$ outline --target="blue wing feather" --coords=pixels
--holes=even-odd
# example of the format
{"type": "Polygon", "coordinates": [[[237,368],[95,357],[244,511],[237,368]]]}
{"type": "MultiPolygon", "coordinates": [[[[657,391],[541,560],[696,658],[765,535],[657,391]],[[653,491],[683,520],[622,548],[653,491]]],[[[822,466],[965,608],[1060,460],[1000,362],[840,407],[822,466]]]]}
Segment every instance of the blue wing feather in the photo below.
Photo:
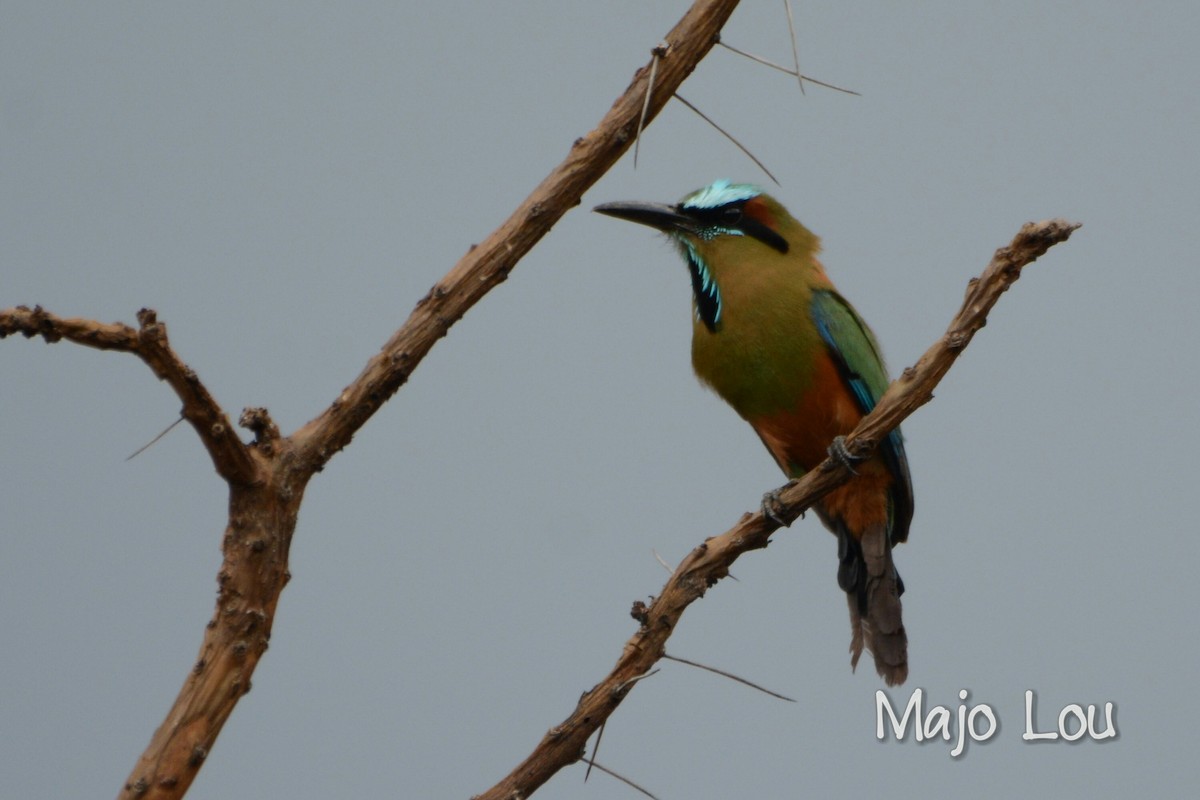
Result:
{"type": "MultiPolygon", "coordinates": [[[[830,352],[842,378],[864,414],[873,410],[889,382],[878,344],[869,328],[848,303],[834,291],[820,290],[813,293],[812,314],[818,333],[830,352]]],[[[913,511],[911,479],[901,432],[897,426],[880,446],[881,455],[895,479],[892,492],[892,542],[905,542],[913,511]]]]}

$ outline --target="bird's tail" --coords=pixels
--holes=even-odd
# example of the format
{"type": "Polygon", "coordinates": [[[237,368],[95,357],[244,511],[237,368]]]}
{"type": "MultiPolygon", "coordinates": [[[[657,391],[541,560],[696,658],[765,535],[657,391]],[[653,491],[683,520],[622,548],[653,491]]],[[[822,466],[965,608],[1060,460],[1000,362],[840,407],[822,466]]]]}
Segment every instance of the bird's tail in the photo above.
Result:
{"type": "Polygon", "coordinates": [[[852,628],[851,653],[851,667],[855,668],[865,646],[873,655],[877,672],[889,686],[903,683],[908,675],[907,638],[903,623],[900,597],[904,590],[903,583],[893,564],[892,549],[886,525],[869,525],[859,540],[839,526],[839,561],[838,582],[847,595],[852,628]]]}

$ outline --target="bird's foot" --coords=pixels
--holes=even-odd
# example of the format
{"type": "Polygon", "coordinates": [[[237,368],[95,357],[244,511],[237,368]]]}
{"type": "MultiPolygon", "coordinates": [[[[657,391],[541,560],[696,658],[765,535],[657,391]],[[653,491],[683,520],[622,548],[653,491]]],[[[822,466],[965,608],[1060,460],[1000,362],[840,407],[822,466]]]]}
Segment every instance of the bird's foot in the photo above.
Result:
{"type": "Polygon", "coordinates": [[[839,462],[853,475],[857,475],[854,465],[865,460],[864,458],[851,454],[846,446],[846,437],[840,435],[834,438],[827,451],[830,456],[839,462]]]}
{"type": "MultiPolygon", "coordinates": [[[[790,527],[790,523],[783,518],[783,503],[781,499],[781,492],[795,483],[791,481],[784,487],[765,493],[762,499],[761,510],[764,517],[774,522],[781,527],[790,527]]],[[[800,517],[805,516],[802,510],[800,517]]]]}

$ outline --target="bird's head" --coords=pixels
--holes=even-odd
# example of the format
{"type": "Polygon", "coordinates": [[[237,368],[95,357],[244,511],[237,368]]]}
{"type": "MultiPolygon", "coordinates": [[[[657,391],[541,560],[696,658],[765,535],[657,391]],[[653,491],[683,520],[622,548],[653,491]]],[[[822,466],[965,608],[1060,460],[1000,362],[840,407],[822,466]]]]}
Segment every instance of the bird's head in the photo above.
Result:
{"type": "Polygon", "coordinates": [[[603,214],[653,227],[665,233],[677,244],[691,275],[697,316],[711,332],[720,328],[724,311],[723,291],[741,283],[764,284],[785,276],[807,261],[817,248],[817,238],[791,216],[780,203],[755,186],[719,180],[710,185],[691,193],[674,205],[633,201],[621,201],[600,204],[593,209],[603,214]]]}

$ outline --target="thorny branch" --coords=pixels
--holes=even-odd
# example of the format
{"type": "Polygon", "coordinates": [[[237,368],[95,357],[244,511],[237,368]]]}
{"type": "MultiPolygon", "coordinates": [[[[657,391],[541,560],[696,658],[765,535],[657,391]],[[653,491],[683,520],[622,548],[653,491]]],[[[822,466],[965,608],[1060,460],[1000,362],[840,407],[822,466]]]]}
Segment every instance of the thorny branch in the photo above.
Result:
{"type": "Polygon", "coordinates": [[[649,124],[718,39],[720,30],[736,6],[738,0],[698,0],[653,52],[651,62],[636,72],[633,81],[593,131],[575,141],[567,157],[485,241],[473,247],[419,302],[411,315],[360,374],[323,413],[293,435],[302,455],[314,469],[320,469],[334,454],[347,445],[356,431],[401,387],[431,348],[470,307],[506,278],[513,267],[566,212],[580,203],[583,192],[602,176],[633,143],[639,124],[649,124]]]}
{"type": "MultiPolygon", "coordinates": [[[[631,145],[640,115],[649,123],[713,45],[738,0],[698,0],[665,39],[665,48],[655,54],[655,85],[646,92],[651,65],[642,68],[596,129],[576,141],[567,157],[493,234],[471,250],[418,304],[407,321],[324,412],[290,436],[282,437],[264,409],[247,409],[239,423],[256,434],[253,443],[244,444],[211,394],[169,346],[165,328],[150,310],[139,312],[139,328],[58,317],[39,308],[0,309],[0,338],[14,333],[133,353],[146,363],[183,401],[183,415],[195,429],[230,489],[229,522],[225,532],[217,604],[196,659],[174,704],[129,777],[120,795],[125,798],[180,798],[188,790],[238,699],[248,691],[255,667],[267,647],[279,596],[289,577],[286,560],[306,484],[408,378],[430,349],[468,309],[505,278],[518,261],[631,145]]],[[[679,565],[656,600],[633,608],[640,625],[610,674],[582,697],[576,709],[563,723],[551,729],[527,759],[482,798],[526,797],[563,767],[581,759],[586,741],[663,655],[665,643],[687,606],[723,577],[741,553],[764,546],[778,525],[759,514],[747,514],[730,530],[699,545],[679,565]]],[[[899,422],[931,398],[933,388],[986,320],[987,313],[1024,267],[1073,232],[1077,226],[1057,220],[1027,225],[969,287],[966,301],[944,337],[898,379],[845,443],[852,454],[864,456],[899,422]]],[[[782,490],[777,514],[788,523],[850,475],[832,459],[782,490]]]]}
{"type": "Polygon", "coordinates": [[[210,454],[218,474],[231,484],[251,484],[258,480],[258,468],[224,412],[197,376],[170,347],[165,324],[158,322],[155,312],[149,309],[138,311],[139,329],[118,323],[107,324],[79,318],[61,318],[38,307],[19,306],[0,312],[0,338],[17,333],[29,338],[40,337],[49,343],[65,340],[102,350],[114,350],[132,353],[145,362],[159,379],[167,382],[183,402],[182,415],[192,426],[210,454]]]}
{"type": "Polygon", "coordinates": [[[324,412],[290,436],[283,437],[264,409],[246,409],[238,422],[256,435],[252,444],[242,443],[222,409],[197,377],[169,347],[164,327],[150,310],[139,311],[140,328],[56,317],[39,308],[0,309],[0,337],[15,333],[134,353],[173,388],[184,404],[182,413],[197,432],[230,490],[229,519],[223,539],[223,563],[218,576],[218,601],[195,661],[177,698],[123,787],[121,798],[180,798],[186,793],[238,700],[250,689],[250,678],[267,647],[279,596],[288,579],[288,551],[307,482],[405,382],[432,347],[464,313],[504,279],[523,256],[631,146],[640,115],[648,125],[714,44],[738,0],[697,0],[667,36],[656,55],[655,85],[646,92],[650,65],[642,67],[594,131],[576,140],[567,156],[499,228],[469,252],[421,300],[406,322],[324,412]]]}
{"type": "MultiPolygon", "coordinates": [[[[570,717],[549,730],[537,747],[515,770],[475,800],[500,800],[528,796],[560,769],[583,758],[586,741],[609,717],[633,687],[631,680],[648,672],[665,653],[665,645],[687,607],[728,574],[729,567],[746,551],[765,547],[778,524],[760,513],[745,514],[734,527],[694,548],[677,567],[658,597],[648,606],[635,602],[632,614],[641,623],[638,631],[627,641],[615,666],[601,682],[582,695],[570,717]]],[[[985,325],[989,311],[1020,274],[1021,269],[1045,253],[1053,245],[1065,241],[1080,225],[1059,219],[1024,225],[1008,247],[998,249],[982,275],[970,282],[965,301],[943,336],[891,385],[876,407],[845,440],[851,454],[866,458],[886,435],[913,411],[932,399],[932,391],[979,329],[985,325]]],[[[778,516],[790,524],[822,496],[848,480],[852,473],[839,461],[831,457],[802,478],[788,483],[781,491],[778,516]]]]}

